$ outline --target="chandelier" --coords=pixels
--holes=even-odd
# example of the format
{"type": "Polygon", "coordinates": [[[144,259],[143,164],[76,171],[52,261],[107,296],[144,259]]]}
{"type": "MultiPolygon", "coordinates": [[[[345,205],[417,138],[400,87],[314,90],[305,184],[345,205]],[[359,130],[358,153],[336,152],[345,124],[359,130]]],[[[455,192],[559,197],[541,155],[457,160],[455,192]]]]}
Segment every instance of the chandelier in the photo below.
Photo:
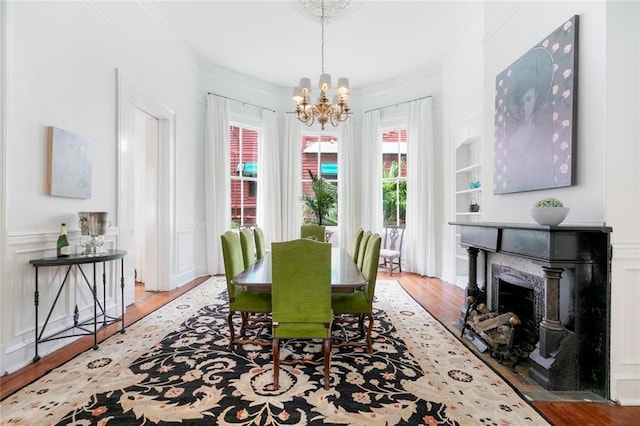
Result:
{"type": "Polygon", "coordinates": [[[349,83],[347,78],[339,78],[336,90],[337,94],[333,98],[331,103],[329,102],[328,93],[331,88],[331,76],[325,72],[324,64],[325,24],[325,7],[324,0],[321,0],[321,73],[318,86],[320,93],[315,105],[311,105],[309,95],[312,90],[309,78],[301,78],[298,87],[294,87],[294,93],[292,98],[296,103],[296,113],[298,120],[311,127],[317,119],[320,124],[323,131],[327,122],[329,122],[335,127],[341,122],[345,121],[348,117],[349,113],[349,107],[347,102],[349,91],[349,83]]]}

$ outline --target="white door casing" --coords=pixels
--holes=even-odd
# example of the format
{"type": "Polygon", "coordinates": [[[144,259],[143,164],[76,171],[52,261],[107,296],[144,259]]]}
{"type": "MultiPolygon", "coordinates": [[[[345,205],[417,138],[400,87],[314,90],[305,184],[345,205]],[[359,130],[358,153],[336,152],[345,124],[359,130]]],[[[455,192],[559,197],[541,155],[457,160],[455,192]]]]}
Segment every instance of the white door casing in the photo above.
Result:
{"type": "Polygon", "coordinates": [[[117,74],[118,90],[118,206],[119,248],[128,251],[125,260],[125,306],[134,301],[134,281],[136,242],[136,196],[135,191],[136,173],[144,173],[136,168],[136,114],[139,109],[157,120],[157,173],[154,179],[157,186],[157,202],[147,206],[145,214],[153,214],[156,219],[155,229],[144,231],[146,242],[157,246],[154,254],[145,249],[145,266],[155,263],[155,273],[156,281],[155,290],[166,291],[176,287],[171,281],[175,259],[174,253],[175,209],[175,114],[172,110],[141,93],[119,70],[117,74]],[[147,258],[150,254],[155,262],[147,258]]]}

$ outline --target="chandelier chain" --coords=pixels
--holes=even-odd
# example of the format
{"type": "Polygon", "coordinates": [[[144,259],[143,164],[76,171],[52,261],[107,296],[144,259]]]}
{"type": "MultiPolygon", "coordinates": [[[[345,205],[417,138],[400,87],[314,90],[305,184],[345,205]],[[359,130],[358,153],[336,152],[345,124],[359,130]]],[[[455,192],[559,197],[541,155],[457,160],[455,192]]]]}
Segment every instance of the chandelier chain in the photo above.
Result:
{"type": "Polygon", "coordinates": [[[325,37],[325,13],[324,0],[322,0],[321,3],[321,70],[324,75],[325,71],[324,64],[325,57],[324,55],[325,37]]]}
{"type": "Polygon", "coordinates": [[[308,94],[312,92],[309,78],[301,78],[299,87],[294,88],[293,100],[296,101],[296,113],[298,120],[311,127],[317,119],[320,124],[323,131],[325,128],[325,124],[329,123],[335,127],[340,123],[348,119],[350,110],[347,101],[349,93],[349,84],[348,79],[344,78],[338,79],[338,84],[336,88],[337,94],[331,102],[328,97],[328,92],[331,88],[331,79],[330,75],[326,74],[324,65],[325,57],[325,1],[321,0],[321,67],[322,71],[319,84],[320,94],[315,104],[311,104],[308,94]]]}

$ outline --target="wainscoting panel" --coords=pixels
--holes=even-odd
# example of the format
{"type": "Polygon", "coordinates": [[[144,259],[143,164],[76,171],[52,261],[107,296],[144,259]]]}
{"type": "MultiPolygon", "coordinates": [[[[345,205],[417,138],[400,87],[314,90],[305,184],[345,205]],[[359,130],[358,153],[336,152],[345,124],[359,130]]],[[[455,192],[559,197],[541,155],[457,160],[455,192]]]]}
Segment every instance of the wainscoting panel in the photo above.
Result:
{"type": "Polygon", "coordinates": [[[176,235],[176,261],[177,269],[174,278],[174,283],[177,288],[187,282],[197,277],[202,276],[207,274],[206,256],[206,231],[204,222],[201,222],[192,227],[185,227],[177,230],[176,235]]]}
{"type": "Polygon", "coordinates": [[[638,300],[640,300],[640,245],[634,244],[614,243],[613,248],[611,297],[612,301],[611,368],[611,389],[612,399],[618,401],[623,405],[640,405],[640,340],[638,330],[638,324],[640,324],[640,309],[638,309],[638,300]]]}

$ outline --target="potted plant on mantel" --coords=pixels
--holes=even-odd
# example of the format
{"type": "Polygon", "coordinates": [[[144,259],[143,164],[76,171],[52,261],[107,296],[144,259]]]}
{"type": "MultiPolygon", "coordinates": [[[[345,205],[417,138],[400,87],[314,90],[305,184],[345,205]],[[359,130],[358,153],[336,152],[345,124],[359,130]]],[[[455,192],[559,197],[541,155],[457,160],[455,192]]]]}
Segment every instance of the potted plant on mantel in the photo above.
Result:
{"type": "Polygon", "coordinates": [[[337,188],[332,184],[320,176],[314,174],[309,170],[307,170],[311,178],[311,189],[314,195],[308,194],[303,195],[301,199],[306,209],[313,212],[317,225],[335,225],[336,221],[330,219],[336,215],[337,195],[337,188]]]}
{"type": "Polygon", "coordinates": [[[565,219],[569,211],[569,208],[564,206],[562,202],[556,198],[550,197],[538,201],[531,209],[531,215],[535,222],[543,226],[557,226],[565,219]]]}

